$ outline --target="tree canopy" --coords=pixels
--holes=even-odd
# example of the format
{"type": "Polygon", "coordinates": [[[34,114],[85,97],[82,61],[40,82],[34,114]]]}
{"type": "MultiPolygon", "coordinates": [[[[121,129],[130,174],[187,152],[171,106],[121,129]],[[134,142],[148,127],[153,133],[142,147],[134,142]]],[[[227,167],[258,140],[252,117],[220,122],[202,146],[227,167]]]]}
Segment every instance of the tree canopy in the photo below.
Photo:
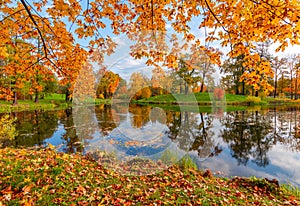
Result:
{"type": "Polygon", "coordinates": [[[24,73],[32,71],[28,68],[36,68],[42,71],[51,71],[66,81],[74,81],[78,75],[81,68],[88,60],[95,61],[101,64],[105,54],[110,55],[115,51],[117,44],[112,37],[116,35],[124,34],[135,43],[131,48],[131,55],[135,58],[147,57],[147,64],[157,67],[161,65],[176,69],[179,60],[183,51],[203,50],[215,64],[220,64],[220,52],[216,47],[207,47],[207,42],[216,42],[223,46],[231,47],[226,54],[231,58],[243,55],[243,65],[245,72],[242,77],[257,90],[273,90],[267,80],[273,73],[268,62],[255,51],[257,42],[280,42],[277,51],[282,51],[289,45],[299,44],[300,30],[300,2],[296,0],[203,0],[197,1],[163,0],[130,0],[126,1],[116,0],[85,0],[81,1],[71,0],[34,0],[30,1],[22,0],[16,2],[9,0],[0,0],[0,27],[1,31],[0,38],[0,57],[6,64],[0,67],[13,68],[24,73]],[[172,44],[168,45],[165,40],[167,31],[173,33],[171,40],[172,44]],[[203,36],[195,36],[194,29],[205,29],[203,36]],[[175,35],[182,35],[184,42],[180,45],[175,35]],[[17,52],[8,52],[11,47],[17,52]],[[204,38],[206,43],[200,41],[204,38]],[[41,65],[46,68],[42,70],[41,65]]]}

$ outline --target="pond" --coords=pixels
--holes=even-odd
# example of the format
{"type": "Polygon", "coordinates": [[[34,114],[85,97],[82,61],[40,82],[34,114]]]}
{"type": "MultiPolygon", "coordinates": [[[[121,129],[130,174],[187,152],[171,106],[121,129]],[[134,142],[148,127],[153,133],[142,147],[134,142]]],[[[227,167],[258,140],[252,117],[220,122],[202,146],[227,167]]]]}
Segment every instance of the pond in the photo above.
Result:
{"type": "Polygon", "coordinates": [[[238,111],[226,111],[226,108],[210,108],[198,109],[187,107],[178,108],[174,107],[172,109],[126,104],[114,104],[112,105],[100,105],[88,107],[75,107],[64,110],[52,111],[13,112],[9,115],[17,118],[17,126],[18,136],[12,141],[5,141],[4,146],[27,147],[50,144],[56,146],[59,151],[70,153],[79,152],[84,154],[104,151],[108,154],[112,154],[121,161],[127,161],[131,158],[146,158],[158,161],[162,156],[170,158],[176,156],[177,160],[188,154],[199,169],[209,169],[218,175],[230,177],[237,176],[249,177],[253,176],[279,180],[282,183],[290,183],[296,186],[300,187],[300,108],[296,106],[292,107],[254,108],[238,111]]]}

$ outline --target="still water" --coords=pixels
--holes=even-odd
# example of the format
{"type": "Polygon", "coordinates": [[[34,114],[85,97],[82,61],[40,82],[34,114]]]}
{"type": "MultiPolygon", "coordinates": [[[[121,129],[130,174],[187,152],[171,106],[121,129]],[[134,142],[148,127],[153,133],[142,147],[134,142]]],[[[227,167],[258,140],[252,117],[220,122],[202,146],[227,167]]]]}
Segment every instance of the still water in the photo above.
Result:
{"type": "Polygon", "coordinates": [[[29,147],[41,145],[53,144],[60,151],[68,153],[80,152],[84,154],[98,150],[113,153],[119,158],[124,159],[131,157],[149,158],[155,160],[168,151],[181,157],[188,154],[194,161],[200,169],[208,169],[223,176],[231,177],[236,176],[252,176],[277,179],[282,183],[290,183],[299,187],[300,183],[300,107],[249,108],[243,111],[227,111],[223,108],[187,109],[181,108],[163,109],[155,107],[134,105],[115,104],[113,105],[99,105],[91,107],[75,107],[64,110],[52,111],[15,112],[10,115],[16,117],[18,135],[14,141],[6,141],[4,145],[29,147]]]}

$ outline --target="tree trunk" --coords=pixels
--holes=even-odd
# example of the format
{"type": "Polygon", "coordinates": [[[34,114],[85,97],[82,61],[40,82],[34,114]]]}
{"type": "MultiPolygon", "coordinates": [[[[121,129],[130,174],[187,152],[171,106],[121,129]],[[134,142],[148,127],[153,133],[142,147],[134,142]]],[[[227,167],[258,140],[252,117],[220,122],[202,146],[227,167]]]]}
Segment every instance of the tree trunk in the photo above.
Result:
{"type": "Polygon", "coordinates": [[[180,81],[180,94],[183,93],[182,88],[182,83],[180,81]]]}
{"type": "Polygon", "coordinates": [[[282,73],[282,79],[280,91],[281,95],[283,92],[283,87],[284,75],[282,73]]]}
{"type": "Polygon", "coordinates": [[[204,89],[204,86],[205,74],[203,74],[202,79],[200,91],[202,93],[204,89]]]}
{"type": "Polygon", "coordinates": [[[242,95],[245,95],[245,83],[246,82],[242,81],[242,95]]]}
{"type": "MultiPolygon", "coordinates": [[[[245,83],[243,79],[242,84],[242,95],[245,95],[245,83]]],[[[242,65],[242,75],[244,73],[245,69],[242,65]]]]}
{"type": "Polygon", "coordinates": [[[239,94],[239,90],[238,85],[234,86],[236,87],[235,91],[236,89],[235,94],[238,95],[239,94]]]}
{"type": "Polygon", "coordinates": [[[39,101],[39,97],[38,92],[36,92],[35,97],[35,101],[33,102],[38,103],[39,101]]]}
{"type": "Polygon", "coordinates": [[[185,85],[185,95],[188,94],[188,85],[185,81],[184,87],[185,85]]]}
{"type": "Polygon", "coordinates": [[[68,89],[67,88],[65,100],[67,102],[71,102],[72,101],[70,95],[71,95],[68,89]]]}
{"type": "Polygon", "coordinates": [[[274,89],[274,98],[276,98],[277,88],[277,68],[275,71],[275,76],[274,89]]]}
{"type": "Polygon", "coordinates": [[[289,98],[293,99],[293,87],[292,83],[293,85],[292,80],[292,71],[291,69],[290,82],[291,80],[290,85],[290,95],[291,97],[289,98]]]}
{"type": "Polygon", "coordinates": [[[202,81],[200,89],[200,93],[202,93],[204,88],[204,83],[202,81]]]}
{"type": "Polygon", "coordinates": [[[17,105],[18,104],[17,97],[17,92],[15,91],[12,93],[14,94],[13,105],[17,105]]]}
{"type": "Polygon", "coordinates": [[[294,99],[297,100],[298,98],[298,93],[297,95],[298,91],[298,84],[297,86],[298,82],[298,72],[296,69],[296,73],[295,86],[295,95],[294,99]]]}

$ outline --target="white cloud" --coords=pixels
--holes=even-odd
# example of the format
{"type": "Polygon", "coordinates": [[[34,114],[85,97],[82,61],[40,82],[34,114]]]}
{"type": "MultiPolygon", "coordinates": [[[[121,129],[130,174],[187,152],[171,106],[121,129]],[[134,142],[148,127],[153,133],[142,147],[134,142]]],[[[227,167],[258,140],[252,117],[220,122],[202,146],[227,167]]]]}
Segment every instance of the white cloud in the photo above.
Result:
{"type": "Polygon", "coordinates": [[[208,168],[214,172],[220,171],[222,175],[231,177],[238,176],[251,177],[253,176],[263,178],[276,179],[282,183],[291,183],[294,185],[300,185],[300,157],[299,153],[290,151],[286,146],[280,145],[276,145],[268,152],[268,156],[270,161],[266,167],[258,167],[255,163],[251,162],[252,159],[250,158],[246,166],[244,165],[238,165],[237,160],[232,157],[228,148],[224,149],[220,155],[206,159],[201,162],[198,162],[201,168],[208,168]]]}
{"type": "Polygon", "coordinates": [[[293,181],[300,185],[300,157],[299,153],[290,151],[291,150],[286,147],[288,146],[281,145],[277,145],[269,152],[270,160],[271,164],[275,166],[279,169],[275,172],[278,179],[285,180],[293,179],[293,181]],[[284,173],[281,171],[285,171],[284,173]]]}
{"type": "Polygon", "coordinates": [[[292,54],[300,54],[300,45],[289,46],[284,50],[286,51],[280,52],[275,52],[275,51],[279,46],[281,44],[277,43],[275,43],[270,46],[269,51],[272,55],[277,56],[285,57],[292,54]]]}

